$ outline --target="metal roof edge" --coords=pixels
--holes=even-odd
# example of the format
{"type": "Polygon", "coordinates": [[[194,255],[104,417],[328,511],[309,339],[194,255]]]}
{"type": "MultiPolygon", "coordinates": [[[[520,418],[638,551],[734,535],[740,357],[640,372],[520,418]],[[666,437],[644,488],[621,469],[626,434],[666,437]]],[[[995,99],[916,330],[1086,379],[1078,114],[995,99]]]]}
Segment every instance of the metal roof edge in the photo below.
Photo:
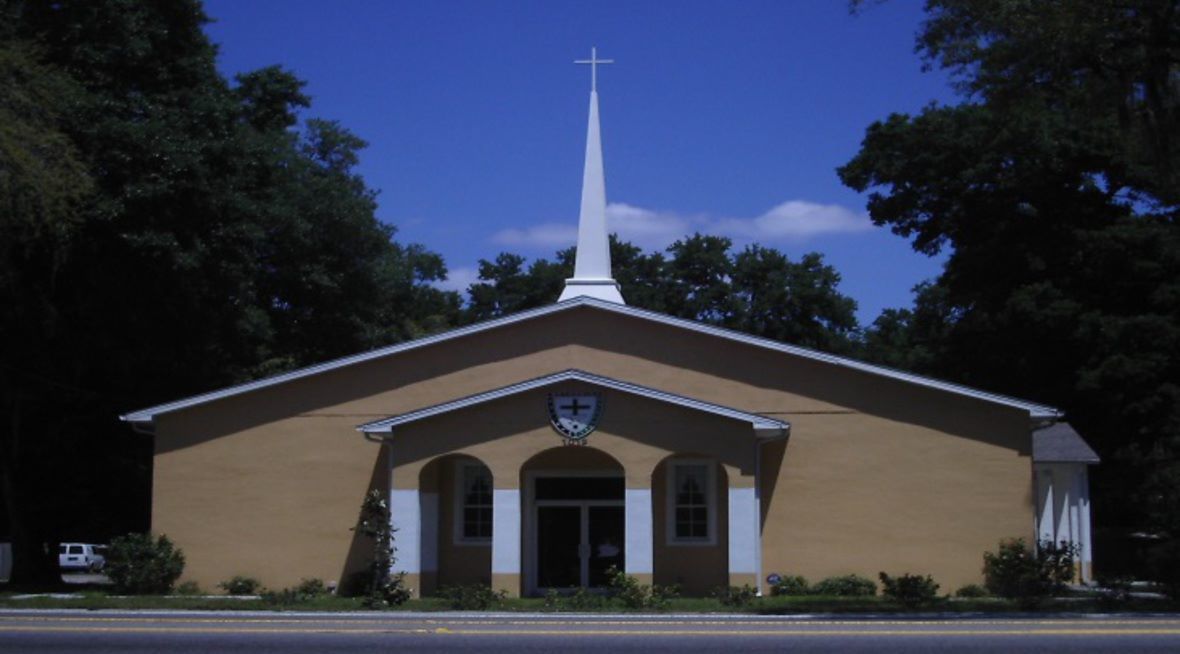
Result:
{"type": "Polygon", "coordinates": [[[1055,420],[1064,417],[1064,413],[1057,408],[997,393],[988,392],[962,385],[879,365],[783,343],[762,337],[754,336],[726,328],[670,316],[645,309],[594,300],[590,304],[600,308],[650,320],[706,334],[778,351],[805,358],[832,364],[927,387],[998,403],[1030,411],[1030,418],[1051,419],[1055,420]]]}
{"type": "Polygon", "coordinates": [[[120,420],[127,422],[149,422],[157,415],[307,377],[352,365],[369,361],[491,329],[538,317],[584,303],[587,298],[579,297],[570,300],[502,317],[375,349],[360,354],[347,356],[268,377],[149,407],[121,415],[120,420]]]}
{"type": "Polygon", "coordinates": [[[588,306],[785,353],[939,390],[1027,410],[1031,418],[1057,420],[1065,414],[1056,408],[869,363],[786,344],[720,327],[665,315],[652,311],[580,295],[568,300],[420,338],[329,361],[269,377],[130,412],[119,417],[123,422],[148,423],[157,415],[311,376],[336,369],[451,340],[581,306],[588,306]]]}
{"type": "Polygon", "coordinates": [[[517,383],[360,425],[356,429],[366,434],[391,432],[393,427],[506,397],[530,390],[566,381],[578,381],[613,389],[651,399],[748,422],[756,429],[789,429],[789,422],[647,387],[591,373],[578,369],[568,369],[563,371],[527,380],[517,383]]]}

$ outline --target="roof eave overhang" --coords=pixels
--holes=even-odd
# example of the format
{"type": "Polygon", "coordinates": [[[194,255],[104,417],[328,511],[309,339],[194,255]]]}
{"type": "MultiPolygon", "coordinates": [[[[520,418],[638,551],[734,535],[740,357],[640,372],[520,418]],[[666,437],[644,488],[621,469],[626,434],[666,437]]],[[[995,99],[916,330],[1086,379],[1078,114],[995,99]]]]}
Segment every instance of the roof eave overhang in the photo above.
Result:
{"type": "Polygon", "coordinates": [[[151,423],[158,415],[319,374],[347,366],[372,360],[563,311],[584,306],[626,315],[789,354],[943,391],[963,395],[1028,411],[1032,421],[1057,421],[1064,415],[1056,408],[889,368],[782,343],[712,325],[686,320],[631,306],[609,302],[586,296],[580,296],[568,300],[398,344],[322,363],[266,378],[146,408],[119,416],[122,421],[133,423],[151,423]]]}

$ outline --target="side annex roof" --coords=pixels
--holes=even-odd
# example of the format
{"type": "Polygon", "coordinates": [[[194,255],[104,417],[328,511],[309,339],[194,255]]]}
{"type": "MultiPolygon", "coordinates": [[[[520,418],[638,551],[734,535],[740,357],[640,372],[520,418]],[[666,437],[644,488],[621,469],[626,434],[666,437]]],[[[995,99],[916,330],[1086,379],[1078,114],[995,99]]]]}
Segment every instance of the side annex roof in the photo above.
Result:
{"type": "Polygon", "coordinates": [[[598,375],[575,369],[563,371],[398,415],[358,426],[357,430],[367,434],[391,434],[394,427],[434,416],[566,381],[578,381],[688,408],[750,423],[760,438],[775,438],[787,435],[790,427],[788,422],[667,392],[598,375]]]}
{"type": "Polygon", "coordinates": [[[1063,422],[1035,430],[1033,435],[1032,458],[1035,463],[1082,463],[1092,465],[1100,463],[1100,458],[1095,452],[1069,423],[1063,422]]]}
{"type": "Polygon", "coordinates": [[[889,368],[791,345],[711,325],[674,317],[635,307],[601,300],[587,296],[580,296],[565,301],[443,332],[433,335],[318,364],[254,381],[134,411],[120,416],[121,421],[133,423],[151,423],[157,415],[171,412],[369,361],[560,312],[582,307],[616,313],[799,357],[819,361],[876,375],[1028,411],[1032,419],[1057,420],[1064,415],[1056,408],[889,368]]]}

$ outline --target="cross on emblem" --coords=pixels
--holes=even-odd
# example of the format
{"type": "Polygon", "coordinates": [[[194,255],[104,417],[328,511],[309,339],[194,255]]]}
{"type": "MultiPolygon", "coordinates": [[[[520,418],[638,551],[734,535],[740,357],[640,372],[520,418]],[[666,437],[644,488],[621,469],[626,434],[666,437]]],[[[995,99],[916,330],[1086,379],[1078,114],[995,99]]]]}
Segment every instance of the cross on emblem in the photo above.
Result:
{"type": "Polygon", "coordinates": [[[568,410],[576,417],[582,409],[588,409],[593,407],[588,404],[584,405],[579,403],[579,398],[574,397],[572,402],[561,407],[563,410],[568,410]]]}
{"type": "Polygon", "coordinates": [[[574,64],[587,64],[591,66],[592,74],[592,92],[596,92],[597,65],[602,64],[613,64],[615,60],[603,59],[598,59],[596,55],[596,47],[592,47],[591,59],[575,60],[574,64]]]}
{"type": "Polygon", "coordinates": [[[548,408],[552,427],[566,439],[567,444],[583,444],[586,438],[596,427],[603,408],[603,399],[600,393],[563,393],[548,395],[548,408]]]}

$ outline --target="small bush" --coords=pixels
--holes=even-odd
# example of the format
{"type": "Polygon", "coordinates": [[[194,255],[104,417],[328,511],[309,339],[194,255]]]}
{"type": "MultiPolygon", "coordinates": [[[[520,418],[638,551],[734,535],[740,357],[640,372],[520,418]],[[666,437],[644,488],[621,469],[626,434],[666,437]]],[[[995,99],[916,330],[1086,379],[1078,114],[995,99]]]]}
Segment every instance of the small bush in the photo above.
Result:
{"type": "Polygon", "coordinates": [[[905,608],[910,609],[933,603],[937,598],[938,585],[931,576],[922,576],[905,573],[898,577],[892,577],[881,571],[878,575],[882,585],[882,594],[905,608]]]}
{"type": "Polygon", "coordinates": [[[315,578],[304,578],[295,588],[296,592],[303,596],[312,599],[329,594],[328,588],[321,579],[315,578]]]}
{"type": "Polygon", "coordinates": [[[658,610],[666,608],[670,600],[679,595],[679,588],[675,586],[649,586],[645,584],[640,584],[636,578],[623,572],[612,566],[608,571],[611,596],[618,599],[626,608],[635,609],[654,609],[658,610]]]}
{"type": "Polygon", "coordinates": [[[1102,576],[1098,580],[1099,593],[1098,598],[1099,605],[1105,608],[1116,608],[1130,601],[1132,588],[1132,578],[1124,576],[1102,576]]]}
{"type": "Polygon", "coordinates": [[[185,581],[175,588],[175,592],[177,595],[186,596],[200,596],[205,594],[196,581],[185,581]]]}
{"type": "Polygon", "coordinates": [[[561,596],[559,592],[553,589],[549,589],[546,593],[543,599],[543,611],[550,612],[560,611],[563,605],[561,596]]]}
{"type": "Polygon", "coordinates": [[[1148,555],[1148,563],[1152,579],[1156,582],[1158,590],[1174,601],[1180,601],[1180,539],[1173,539],[1153,548],[1148,555]]]}
{"type": "Polygon", "coordinates": [[[357,585],[363,586],[364,604],[366,608],[377,609],[404,604],[412,595],[412,590],[405,585],[405,572],[394,574],[389,572],[396,561],[393,534],[388,505],[381,491],[375,489],[367,493],[361,505],[360,518],[354,531],[370,540],[372,544],[372,557],[365,575],[359,578],[346,580],[345,593],[352,592],[357,585]]]}
{"type": "Polygon", "coordinates": [[[968,584],[961,587],[955,591],[955,596],[961,598],[982,598],[990,596],[987,590],[984,586],[977,584],[968,584]]]}
{"type": "Polygon", "coordinates": [[[300,583],[293,587],[276,591],[268,590],[262,590],[261,597],[266,603],[278,606],[287,606],[304,603],[326,595],[328,591],[322,580],[313,578],[309,579],[304,578],[300,583]]]}
{"type": "Polygon", "coordinates": [[[736,608],[745,608],[751,605],[757,598],[757,590],[750,585],[746,584],[739,587],[733,586],[716,588],[713,594],[715,598],[724,606],[736,608]]]}
{"type": "Polygon", "coordinates": [[[573,594],[563,597],[561,602],[562,609],[575,611],[600,609],[606,606],[606,598],[599,594],[591,592],[583,587],[578,587],[573,594]]]}
{"type": "Polygon", "coordinates": [[[185,560],[182,551],[175,547],[169,539],[162,534],[155,540],[147,533],[135,533],[112,539],[106,558],[105,574],[112,580],[114,591],[119,594],[167,594],[183,572],[185,560]]]}
{"type": "Polygon", "coordinates": [[[774,596],[796,596],[807,595],[811,591],[809,583],[803,576],[795,575],[788,575],[783,577],[771,587],[771,594],[774,596]]]}
{"type": "Polygon", "coordinates": [[[823,596],[834,596],[857,597],[874,596],[876,592],[876,584],[871,580],[855,574],[828,577],[815,584],[811,589],[811,594],[823,596]]]}
{"type": "Polygon", "coordinates": [[[488,609],[501,604],[506,597],[506,592],[502,590],[494,592],[488,584],[469,584],[449,586],[440,589],[440,594],[448,601],[450,608],[457,610],[479,611],[488,609]]]}
{"type": "Polygon", "coordinates": [[[248,595],[257,595],[261,587],[261,583],[255,578],[238,575],[228,580],[219,583],[218,587],[222,589],[226,594],[235,596],[248,595]]]}
{"type": "Polygon", "coordinates": [[[1041,541],[1037,552],[1032,552],[1021,538],[1001,541],[998,553],[988,552],[984,553],[984,567],[985,585],[992,594],[1017,601],[1026,608],[1033,608],[1054,593],[1061,591],[1074,575],[1074,559],[1077,547],[1065,541],[1055,544],[1049,541],[1041,541]]]}
{"type": "Polygon", "coordinates": [[[262,601],[282,607],[287,607],[293,604],[300,604],[311,601],[328,594],[328,587],[323,585],[323,581],[316,578],[305,578],[292,587],[279,590],[262,590],[262,601]]]}

